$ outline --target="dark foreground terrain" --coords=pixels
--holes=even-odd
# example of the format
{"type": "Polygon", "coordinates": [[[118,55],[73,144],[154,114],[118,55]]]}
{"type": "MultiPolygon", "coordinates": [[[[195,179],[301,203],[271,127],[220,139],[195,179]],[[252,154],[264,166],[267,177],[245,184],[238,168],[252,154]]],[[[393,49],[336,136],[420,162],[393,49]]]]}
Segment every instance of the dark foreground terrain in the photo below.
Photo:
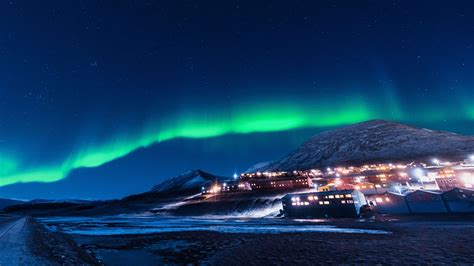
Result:
{"type": "Polygon", "coordinates": [[[51,233],[43,226],[39,224],[31,217],[0,215],[0,265],[91,265],[98,264],[98,261],[68,237],[60,233],[51,233]]]}
{"type": "MultiPolygon", "coordinates": [[[[55,237],[42,226],[36,224],[39,231],[34,236],[36,240],[31,243],[34,250],[45,243],[51,248],[50,253],[53,257],[57,248],[66,260],[72,254],[79,256],[78,262],[92,264],[125,265],[190,264],[226,265],[308,265],[334,263],[341,264],[363,263],[368,264],[380,263],[395,264],[474,264],[474,223],[471,217],[450,217],[446,218],[436,217],[406,217],[404,218],[386,218],[362,221],[358,220],[314,221],[319,225],[331,224],[340,227],[383,230],[391,233],[383,234],[317,232],[273,233],[223,233],[215,231],[188,231],[127,235],[86,235],[68,234],[55,237]],[[61,239],[61,242],[54,243],[54,239],[61,239]],[[67,251],[61,243],[66,243],[67,251]]],[[[49,255],[43,251],[42,255],[49,255]]]]}

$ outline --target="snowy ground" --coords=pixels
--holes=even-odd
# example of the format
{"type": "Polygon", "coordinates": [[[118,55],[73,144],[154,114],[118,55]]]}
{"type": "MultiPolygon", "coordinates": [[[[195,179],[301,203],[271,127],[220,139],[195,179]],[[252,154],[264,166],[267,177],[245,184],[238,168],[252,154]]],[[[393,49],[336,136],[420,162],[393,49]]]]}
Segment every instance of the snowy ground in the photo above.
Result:
{"type": "Polygon", "coordinates": [[[328,220],[294,220],[274,218],[221,218],[205,216],[197,217],[166,217],[154,215],[114,216],[89,218],[85,217],[51,217],[40,221],[52,231],[63,231],[81,247],[106,265],[188,265],[266,265],[270,264],[281,265],[348,264],[461,264],[472,265],[474,258],[472,240],[474,236],[474,220],[470,217],[423,216],[419,217],[383,217],[367,220],[342,219],[328,220]]]}
{"type": "Polygon", "coordinates": [[[67,234],[90,235],[129,235],[161,233],[195,231],[209,231],[223,233],[240,233],[267,234],[313,232],[346,233],[359,234],[389,234],[390,232],[379,230],[375,230],[337,227],[333,225],[321,224],[322,220],[296,220],[269,218],[260,219],[252,218],[228,218],[206,217],[171,217],[142,215],[130,216],[86,217],[55,217],[40,219],[38,220],[44,224],[52,231],[60,231],[67,234]]]}

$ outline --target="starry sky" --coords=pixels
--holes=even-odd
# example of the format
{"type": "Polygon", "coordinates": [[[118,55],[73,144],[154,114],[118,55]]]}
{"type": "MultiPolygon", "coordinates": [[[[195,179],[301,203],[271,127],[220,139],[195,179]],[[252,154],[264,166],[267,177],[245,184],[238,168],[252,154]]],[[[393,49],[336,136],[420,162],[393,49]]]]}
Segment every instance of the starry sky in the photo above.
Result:
{"type": "Polygon", "coordinates": [[[469,1],[431,2],[413,1],[104,1],[97,0],[67,1],[11,1],[0,2],[0,197],[31,198],[79,198],[102,199],[120,197],[145,190],[164,179],[194,168],[201,168],[217,174],[230,176],[245,170],[252,164],[281,157],[310,136],[326,130],[371,119],[386,119],[474,136],[474,5],[469,1]]]}

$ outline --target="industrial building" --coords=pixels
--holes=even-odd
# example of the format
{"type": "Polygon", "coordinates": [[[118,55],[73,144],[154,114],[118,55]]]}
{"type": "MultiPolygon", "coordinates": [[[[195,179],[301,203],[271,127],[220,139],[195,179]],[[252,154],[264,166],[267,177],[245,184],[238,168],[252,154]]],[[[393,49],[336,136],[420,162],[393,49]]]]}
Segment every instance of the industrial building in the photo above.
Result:
{"type": "Polygon", "coordinates": [[[443,200],[442,193],[438,192],[423,190],[418,190],[413,192],[406,195],[405,198],[411,213],[418,214],[425,214],[444,213],[448,213],[447,209],[443,200]]]}
{"type": "Polygon", "coordinates": [[[354,218],[359,216],[361,207],[367,204],[365,197],[362,193],[356,190],[341,190],[337,191],[330,191],[309,193],[291,194],[286,195],[283,199],[283,211],[286,217],[303,218],[337,218],[350,217],[354,218]]]}
{"type": "Polygon", "coordinates": [[[454,213],[474,213],[474,190],[461,188],[454,188],[453,190],[447,191],[442,194],[442,197],[449,212],[454,213]]]}
{"type": "Polygon", "coordinates": [[[377,213],[384,214],[410,214],[410,209],[406,201],[405,197],[406,195],[393,192],[385,192],[385,193],[368,196],[367,199],[369,206],[373,207],[377,213]]]}

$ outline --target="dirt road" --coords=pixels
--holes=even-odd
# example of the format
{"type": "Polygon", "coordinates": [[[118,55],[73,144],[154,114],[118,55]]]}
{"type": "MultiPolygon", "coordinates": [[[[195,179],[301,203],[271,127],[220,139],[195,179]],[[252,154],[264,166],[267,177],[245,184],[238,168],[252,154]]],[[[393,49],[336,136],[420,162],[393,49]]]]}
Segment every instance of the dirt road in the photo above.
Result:
{"type": "Polygon", "coordinates": [[[42,260],[34,256],[28,248],[28,230],[26,226],[27,220],[26,216],[15,219],[4,219],[3,223],[0,220],[0,265],[48,265],[42,260]]]}

